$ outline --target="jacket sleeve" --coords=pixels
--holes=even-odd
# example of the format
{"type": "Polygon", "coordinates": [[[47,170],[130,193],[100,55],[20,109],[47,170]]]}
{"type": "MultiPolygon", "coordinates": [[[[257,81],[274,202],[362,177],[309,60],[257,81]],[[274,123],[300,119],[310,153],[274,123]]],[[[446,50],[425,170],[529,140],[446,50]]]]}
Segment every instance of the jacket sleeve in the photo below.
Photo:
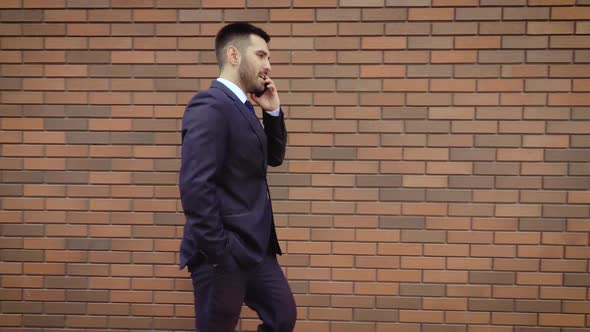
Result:
{"type": "Polygon", "coordinates": [[[182,142],[182,157],[179,178],[180,196],[189,232],[197,244],[198,250],[204,254],[210,263],[217,263],[228,249],[228,236],[220,219],[220,204],[217,193],[219,176],[223,176],[221,170],[225,159],[228,129],[227,123],[221,111],[222,107],[219,101],[209,94],[194,99],[188,106],[183,117],[182,142]]]}
{"type": "Polygon", "coordinates": [[[272,116],[263,111],[263,122],[265,133],[267,137],[268,154],[267,156],[269,166],[280,166],[284,160],[287,141],[287,133],[285,124],[283,111],[281,110],[279,116],[272,116]]]}

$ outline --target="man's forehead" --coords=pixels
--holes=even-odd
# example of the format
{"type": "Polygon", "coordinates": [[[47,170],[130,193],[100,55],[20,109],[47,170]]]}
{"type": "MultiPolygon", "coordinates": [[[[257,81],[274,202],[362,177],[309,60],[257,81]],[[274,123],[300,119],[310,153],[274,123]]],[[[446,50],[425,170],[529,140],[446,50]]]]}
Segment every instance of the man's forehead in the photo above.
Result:
{"type": "Polygon", "coordinates": [[[260,51],[264,51],[265,53],[269,53],[269,49],[267,44],[265,40],[259,36],[257,35],[250,35],[250,47],[256,52],[260,51]]]}

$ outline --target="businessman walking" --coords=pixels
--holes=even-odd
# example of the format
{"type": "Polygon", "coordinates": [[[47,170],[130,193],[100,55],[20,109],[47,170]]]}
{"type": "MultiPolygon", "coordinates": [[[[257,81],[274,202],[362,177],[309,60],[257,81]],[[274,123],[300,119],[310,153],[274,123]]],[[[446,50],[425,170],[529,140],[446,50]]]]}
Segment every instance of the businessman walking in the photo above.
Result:
{"type": "Polygon", "coordinates": [[[276,234],[266,176],[268,166],[280,166],[284,159],[287,135],[277,87],[269,76],[271,69],[268,45],[270,38],[265,31],[248,23],[233,23],[222,28],[216,36],[215,49],[220,71],[219,79],[213,81],[210,88],[195,95],[188,104],[183,117],[182,134],[182,160],[179,179],[180,194],[186,220],[180,250],[180,268],[187,266],[192,278],[195,300],[196,332],[234,332],[243,302],[257,312],[262,322],[257,331],[293,332],[296,319],[296,308],[292,293],[275,256],[281,253],[276,234]],[[252,105],[247,98],[247,94],[263,109],[263,127],[259,122],[252,105]]]}

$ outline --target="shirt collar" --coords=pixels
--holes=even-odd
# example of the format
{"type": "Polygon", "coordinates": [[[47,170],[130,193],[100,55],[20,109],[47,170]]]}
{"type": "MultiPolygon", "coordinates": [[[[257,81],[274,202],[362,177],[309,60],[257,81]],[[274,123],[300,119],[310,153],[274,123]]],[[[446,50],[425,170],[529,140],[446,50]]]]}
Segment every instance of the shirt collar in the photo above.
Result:
{"type": "Polygon", "coordinates": [[[247,97],[243,91],[234,83],[230,81],[220,77],[216,79],[223,84],[229,89],[240,99],[243,104],[247,101],[247,97]]]}

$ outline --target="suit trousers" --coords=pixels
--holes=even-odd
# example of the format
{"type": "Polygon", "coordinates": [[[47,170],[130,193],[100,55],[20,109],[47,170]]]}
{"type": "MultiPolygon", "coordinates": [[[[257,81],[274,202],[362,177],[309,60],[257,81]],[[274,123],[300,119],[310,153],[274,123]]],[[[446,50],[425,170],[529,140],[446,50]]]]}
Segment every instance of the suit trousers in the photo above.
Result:
{"type": "Polygon", "coordinates": [[[257,331],[272,332],[290,332],[294,329],[296,318],[296,306],[293,296],[286,279],[279,265],[275,254],[266,254],[261,263],[247,270],[240,267],[232,255],[228,252],[217,266],[213,266],[205,262],[193,267],[189,266],[193,285],[196,317],[195,324],[196,332],[233,332],[237,324],[243,302],[257,313],[262,322],[257,331]]]}

